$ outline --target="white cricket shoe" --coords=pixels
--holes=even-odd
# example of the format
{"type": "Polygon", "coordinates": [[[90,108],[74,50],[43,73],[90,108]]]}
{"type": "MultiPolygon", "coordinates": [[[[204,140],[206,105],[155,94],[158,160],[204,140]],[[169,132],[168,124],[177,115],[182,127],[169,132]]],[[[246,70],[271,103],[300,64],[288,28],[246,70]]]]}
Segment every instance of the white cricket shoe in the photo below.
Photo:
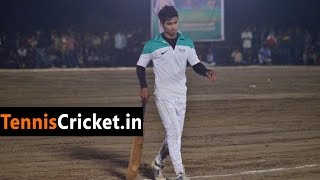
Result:
{"type": "Polygon", "coordinates": [[[164,177],[164,172],[163,170],[164,166],[163,164],[158,162],[155,159],[151,164],[151,166],[154,172],[154,179],[157,180],[167,180],[165,176],[164,177]]]}
{"type": "Polygon", "coordinates": [[[186,175],[186,174],[182,172],[178,174],[176,180],[189,180],[189,179],[186,175]]]}

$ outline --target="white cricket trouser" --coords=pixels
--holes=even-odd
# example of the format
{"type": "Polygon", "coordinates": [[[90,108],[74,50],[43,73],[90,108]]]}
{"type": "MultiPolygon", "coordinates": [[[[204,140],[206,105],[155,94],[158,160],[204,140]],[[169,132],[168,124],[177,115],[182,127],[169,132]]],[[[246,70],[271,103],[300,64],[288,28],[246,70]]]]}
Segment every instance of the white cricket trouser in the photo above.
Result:
{"type": "Polygon", "coordinates": [[[166,131],[166,137],[159,151],[157,158],[161,161],[164,160],[170,153],[171,160],[175,171],[177,175],[180,172],[184,172],[184,167],[182,162],[181,149],[181,140],[184,124],[185,115],[186,109],[186,97],[156,97],[155,100],[158,111],[162,120],[163,125],[166,131]]]}

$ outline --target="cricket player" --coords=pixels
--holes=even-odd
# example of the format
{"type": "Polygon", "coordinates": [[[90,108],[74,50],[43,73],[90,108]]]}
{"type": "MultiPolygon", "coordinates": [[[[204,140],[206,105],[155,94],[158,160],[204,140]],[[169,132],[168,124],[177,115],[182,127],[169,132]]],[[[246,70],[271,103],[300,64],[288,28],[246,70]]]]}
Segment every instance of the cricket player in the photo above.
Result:
{"type": "Polygon", "coordinates": [[[154,92],[155,96],[155,102],[164,127],[166,132],[166,136],[157,156],[155,158],[151,165],[154,171],[154,179],[165,179],[163,171],[164,166],[163,163],[164,159],[170,154],[171,160],[178,180],[186,180],[187,178],[182,160],[181,151],[181,140],[183,129],[186,110],[186,98],[187,94],[186,79],[186,72],[187,62],[191,65],[195,72],[203,76],[209,77],[207,78],[212,81],[216,80],[216,75],[212,70],[208,70],[199,60],[194,47],[193,41],[178,31],[178,13],[174,6],[165,6],[158,12],[158,17],[165,32],[159,34],[153,39],[147,42],[144,47],[143,51],[137,63],[136,69],[141,88],[140,95],[142,99],[149,99],[149,93],[145,69],[150,61],[153,60],[153,69],[155,76],[155,88],[154,92]]]}

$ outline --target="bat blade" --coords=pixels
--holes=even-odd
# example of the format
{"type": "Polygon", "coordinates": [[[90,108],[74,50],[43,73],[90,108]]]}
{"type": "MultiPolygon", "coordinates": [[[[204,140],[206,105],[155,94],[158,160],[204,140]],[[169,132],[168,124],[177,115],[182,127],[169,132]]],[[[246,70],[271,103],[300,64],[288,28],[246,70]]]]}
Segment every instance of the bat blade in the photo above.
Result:
{"type": "MultiPolygon", "coordinates": [[[[144,137],[142,136],[136,136],[135,138],[134,136],[132,143],[132,147],[130,156],[128,169],[127,176],[127,180],[132,180],[136,179],[140,165],[141,158],[144,139],[144,137]]],[[[141,103],[143,110],[143,115],[145,114],[147,99],[142,99],[141,103]]]]}

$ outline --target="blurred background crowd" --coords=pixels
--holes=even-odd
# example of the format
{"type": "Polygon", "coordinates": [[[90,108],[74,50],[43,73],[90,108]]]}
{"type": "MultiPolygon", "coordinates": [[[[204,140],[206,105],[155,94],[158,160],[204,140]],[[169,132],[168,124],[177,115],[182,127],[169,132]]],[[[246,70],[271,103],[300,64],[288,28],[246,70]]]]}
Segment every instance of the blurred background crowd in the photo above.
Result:
{"type": "Polygon", "coordinates": [[[7,68],[37,68],[60,67],[103,67],[126,66],[133,66],[143,46],[144,41],[148,38],[144,29],[136,27],[128,28],[120,30],[111,29],[107,31],[95,32],[82,32],[70,27],[62,31],[52,30],[48,31],[42,30],[38,30],[30,32],[22,32],[6,33],[2,32],[0,36],[0,67],[7,68]]]}
{"type": "MultiPolygon", "coordinates": [[[[106,67],[135,66],[136,62],[139,57],[145,42],[150,39],[150,0],[145,0],[139,2],[126,0],[110,1],[88,1],[84,0],[72,1],[64,1],[60,0],[45,2],[33,0],[27,1],[12,0],[3,2],[0,10],[0,68],[49,68],[88,67],[106,67]]],[[[320,25],[318,21],[319,14],[316,5],[320,1],[312,0],[304,3],[300,0],[285,1],[267,0],[263,1],[249,0],[236,1],[225,0],[225,26],[226,40],[217,42],[196,42],[196,49],[200,60],[209,65],[279,65],[320,65],[320,25]],[[289,9],[288,5],[289,1],[291,5],[289,9]]]]}

